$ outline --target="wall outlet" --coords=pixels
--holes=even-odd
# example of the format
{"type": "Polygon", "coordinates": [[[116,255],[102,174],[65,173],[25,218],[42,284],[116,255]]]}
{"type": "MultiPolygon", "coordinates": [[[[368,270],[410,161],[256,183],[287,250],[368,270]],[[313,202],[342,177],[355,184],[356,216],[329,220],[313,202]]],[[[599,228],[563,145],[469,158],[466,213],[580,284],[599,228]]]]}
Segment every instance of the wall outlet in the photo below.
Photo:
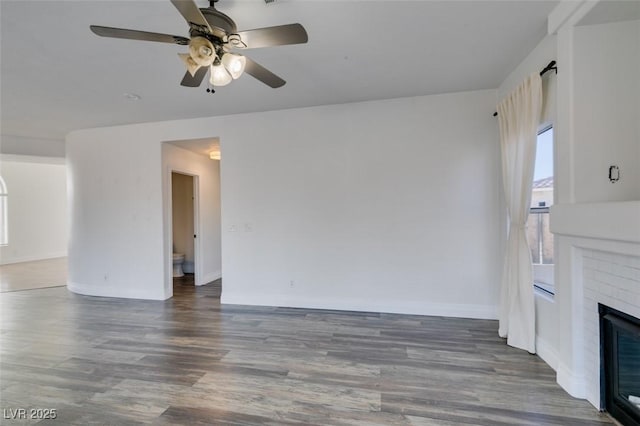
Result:
{"type": "Polygon", "coordinates": [[[229,232],[235,232],[236,230],[236,226],[234,225],[230,225],[229,228],[229,232]]]}
{"type": "Polygon", "coordinates": [[[290,283],[289,284],[292,289],[295,285],[295,284],[294,280],[290,280],[290,283]]]}

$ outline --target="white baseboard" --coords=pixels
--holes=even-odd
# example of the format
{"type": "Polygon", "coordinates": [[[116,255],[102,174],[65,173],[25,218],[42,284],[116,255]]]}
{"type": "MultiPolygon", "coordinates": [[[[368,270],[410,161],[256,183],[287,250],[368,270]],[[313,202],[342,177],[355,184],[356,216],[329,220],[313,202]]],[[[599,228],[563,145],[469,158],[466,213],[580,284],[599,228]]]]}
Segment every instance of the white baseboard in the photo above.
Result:
{"type": "Polygon", "coordinates": [[[557,353],[554,347],[547,342],[546,340],[542,339],[538,336],[536,336],[536,352],[538,356],[550,366],[553,370],[557,372],[559,362],[557,353]]]}
{"type": "Polygon", "coordinates": [[[100,286],[94,286],[72,282],[68,282],[67,285],[68,290],[74,293],[90,296],[117,298],[139,299],[148,300],[165,300],[169,297],[164,294],[163,287],[160,292],[146,291],[142,291],[136,288],[128,287],[100,286]]]}
{"type": "Polygon", "coordinates": [[[2,260],[0,261],[0,265],[5,265],[17,263],[45,260],[57,258],[66,257],[68,252],[64,252],[59,252],[39,255],[16,257],[2,256],[2,260]]]}
{"type": "Polygon", "coordinates": [[[572,370],[562,363],[558,363],[557,370],[557,383],[568,393],[575,398],[586,399],[586,392],[587,386],[585,376],[574,374],[572,370]]]}
{"type": "Polygon", "coordinates": [[[216,280],[220,279],[222,277],[221,272],[220,270],[214,272],[206,274],[202,277],[200,282],[196,283],[197,286],[204,285],[216,280]]]}
{"type": "Polygon", "coordinates": [[[444,304],[423,302],[389,301],[382,302],[376,301],[350,300],[313,299],[292,295],[284,295],[231,293],[223,289],[220,303],[262,306],[273,306],[299,308],[336,310],[391,313],[436,316],[481,319],[497,319],[498,313],[498,306],[453,304],[444,304]]]}

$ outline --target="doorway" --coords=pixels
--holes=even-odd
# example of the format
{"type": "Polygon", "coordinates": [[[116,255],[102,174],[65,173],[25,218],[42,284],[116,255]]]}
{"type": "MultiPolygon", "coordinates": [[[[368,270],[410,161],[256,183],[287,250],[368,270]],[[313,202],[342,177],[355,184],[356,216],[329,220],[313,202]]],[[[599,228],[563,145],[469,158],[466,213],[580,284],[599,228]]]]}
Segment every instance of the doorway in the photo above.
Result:
{"type": "Polygon", "coordinates": [[[172,220],[172,242],[173,274],[174,282],[178,279],[181,283],[188,282],[194,283],[198,281],[195,275],[197,270],[196,265],[197,250],[195,248],[195,240],[197,236],[196,228],[197,220],[196,216],[197,194],[196,188],[197,176],[171,171],[171,180],[172,220]]]}
{"type": "Polygon", "coordinates": [[[186,254],[182,272],[193,273],[191,282],[187,285],[180,285],[181,289],[191,289],[211,283],[221,278],[221,213],[220,190],[220,161],[213,158],[211,152],[219,150],[219,138],[166,141],[162,145],[163,203],[163,237],[164,241],[163,248],[165,262],[164,291],[167,299],[172,297],[174,287],[172,254],[177,252],[186,254]],[[193,220],[193,229],[182,230],[185,220],[193,220]],[[190,211],[176,211],[179,205],[186,206],[190,211]],[[190,249],[194,250],[192,258],[190,249]],[[181,238],[186,241],[180,243],[181,238]]]}

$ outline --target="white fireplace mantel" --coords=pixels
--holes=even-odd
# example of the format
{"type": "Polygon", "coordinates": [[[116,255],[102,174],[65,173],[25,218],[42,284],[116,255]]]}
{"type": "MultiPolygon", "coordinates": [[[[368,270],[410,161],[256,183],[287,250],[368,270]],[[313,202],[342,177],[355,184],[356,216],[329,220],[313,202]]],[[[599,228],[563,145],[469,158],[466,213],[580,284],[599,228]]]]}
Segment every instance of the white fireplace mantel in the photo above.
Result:
{"type": "Polygon", "coordinates": [[[623,202],[589,203],[567,204],[559,204],[551,207],[551,231],[555,234],[577,237],[628,242],[640,244],[640,201],[625,201],[623,202]]]}

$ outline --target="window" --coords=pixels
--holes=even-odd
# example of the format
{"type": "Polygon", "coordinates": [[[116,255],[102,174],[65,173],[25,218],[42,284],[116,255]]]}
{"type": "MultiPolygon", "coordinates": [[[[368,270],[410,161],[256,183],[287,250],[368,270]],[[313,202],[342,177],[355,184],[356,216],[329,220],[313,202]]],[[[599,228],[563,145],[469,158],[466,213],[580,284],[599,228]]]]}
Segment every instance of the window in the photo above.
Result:
{"type": "Polygon", "coordinates": [[[549,127],[538,133],[533,185],[532,190],[530,213],[527,225],[527,235],[532,257],[534,277],[534,285],[539,289],[551,295],[554,295],[553,280],[553,270],[554,258],[553,235],[550,231],[549,222],[549,208],[553,203],[554,176],[553,171],[553,128],[549,127]]]}
{"type": "Polygon", "coordinates": [[[7,202],[8,194],[5,182],[0,175],[0,245],[8,245],[8,225],[7,202]]]}

